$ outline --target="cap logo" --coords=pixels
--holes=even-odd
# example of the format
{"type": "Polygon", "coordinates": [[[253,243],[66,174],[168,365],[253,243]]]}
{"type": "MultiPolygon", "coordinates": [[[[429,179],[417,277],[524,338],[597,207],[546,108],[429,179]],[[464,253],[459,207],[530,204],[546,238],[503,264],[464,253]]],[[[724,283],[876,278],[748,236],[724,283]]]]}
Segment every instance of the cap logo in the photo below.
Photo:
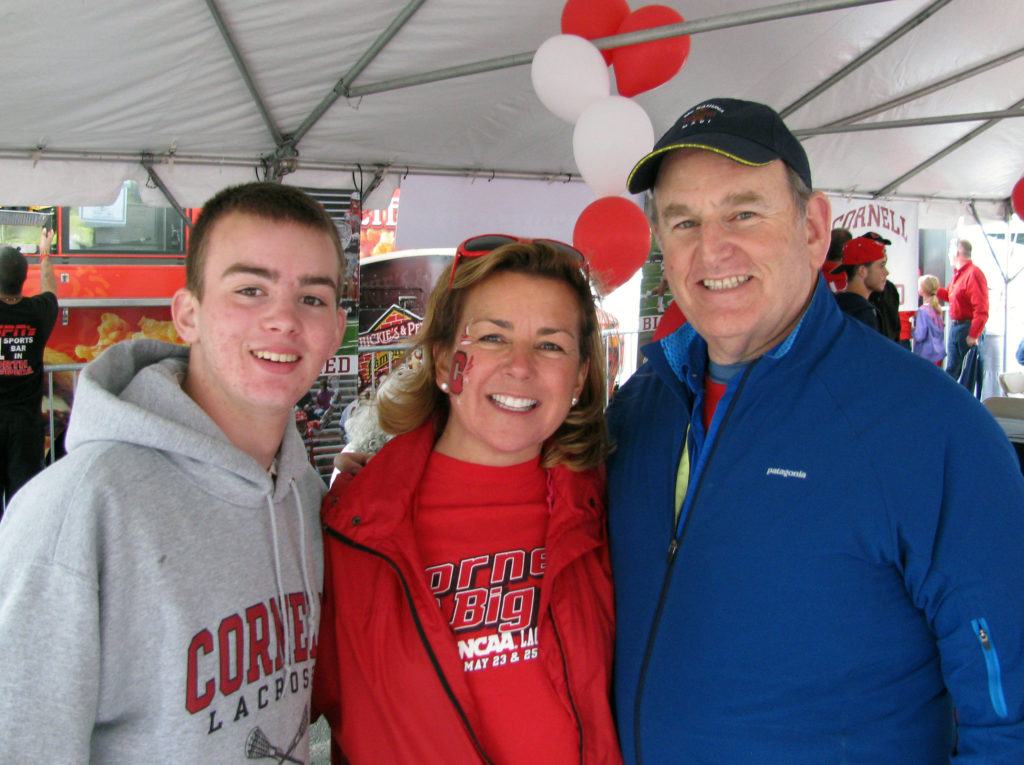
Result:
{"type": "Polygon", "coordinates": [[[681,127],[689,127],[694,125],[707,123],[720,114],[724,112],[722,108],[714,104],[701,104],[688,112],[684,115],[681,121],[681,127]]]}

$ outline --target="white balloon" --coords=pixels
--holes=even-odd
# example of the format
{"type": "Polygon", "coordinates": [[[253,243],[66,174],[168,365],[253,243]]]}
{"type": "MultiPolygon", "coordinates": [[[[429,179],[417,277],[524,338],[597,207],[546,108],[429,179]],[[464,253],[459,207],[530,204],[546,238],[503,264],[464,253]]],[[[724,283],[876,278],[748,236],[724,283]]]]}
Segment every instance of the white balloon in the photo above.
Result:
{"type": "Polygon", "coordinates": [[[531,81],[540,101],[554,114],[565,121],[573,123],[587,106],[596,100],[607,97],[610,92],[610,78],[607,64],[599,50],[587,40],[575,35],[557,35],[546,40],[535,53],[531,68],[531,81]]]}
{"type": "Polygon", "coordinates": [[[598,198],[626,194],[628,173],[639,160],[652,149],[654,142],[653,125],[643,108],[633,100],[622,96],[610,96],[593,103],[582,113],[576,123],[573,135],[573,148],[576,164],[584,180],[598,198]]]}

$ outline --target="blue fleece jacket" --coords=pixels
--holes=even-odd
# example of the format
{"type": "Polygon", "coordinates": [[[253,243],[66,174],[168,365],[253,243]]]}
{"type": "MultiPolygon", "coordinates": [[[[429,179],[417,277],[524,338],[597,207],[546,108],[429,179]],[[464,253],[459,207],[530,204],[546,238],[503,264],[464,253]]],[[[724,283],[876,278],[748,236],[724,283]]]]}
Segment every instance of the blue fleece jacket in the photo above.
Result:
{"type": "Polygon", "coordinates": [[[958,734],[959,763],[1024,763],[1024,481],[1006,437],[980,404],[939,369],[842,314],[821,279],[807,312],[786,340],[730,381],[706,434],[700,416],[708,346],[689,325],[644,351],[649,360],[617,394],[608,415],[618,448],[609,462],[610,531],[617,613],[614,704],[626,763],[878,764],[947,762],[958,734]],[[673,509],[675,473],[687,431],[692,472],[678,524],[673,509]]]}

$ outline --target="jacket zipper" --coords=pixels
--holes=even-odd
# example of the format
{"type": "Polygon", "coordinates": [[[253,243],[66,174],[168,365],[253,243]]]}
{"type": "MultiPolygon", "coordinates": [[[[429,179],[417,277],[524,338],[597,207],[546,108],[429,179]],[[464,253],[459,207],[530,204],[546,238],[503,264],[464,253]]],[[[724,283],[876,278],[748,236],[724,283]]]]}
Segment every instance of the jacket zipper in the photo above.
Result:
{"type": "MultiPolygon", "coordinates": [[[[758,360],[754,360],[743,373],[734,395],[719,427],[717,435],[697,483],[689,511],[677,536],[671,538],[668,548],[667,566],[644,654],[637,686],[634,705],[633,733],[634,753],[636,765],[642,765],[640,727],[642,695],[647,673],[655,642],[677,553],[695,509],[707,473],[721,438],[721,434],[752,371],[758,360]]],[[[679,460],[683,456],[680,449],[679,460]]],[[[686,437],[690,434],[687,429],[686,437]]]]}
{"type": "Polygon", "coordinates": [[[573,696],[569,673],[568,665],[564,648],[551,605],[549,604],[548,611],[556,641],[558,644],[565,677],[568,696],[573,713],[578,734],[579,762],[583,765],[584,761],[584,735],[583,728],[579,712],[573,696]]]}
{"type": "Polygon", "coordinates": [[[324,529],[328,534],[348,546],[379,558],[392,568],[396,574],[404,592],[418,635],[444,691],[455,709],[474,747],[483,761],[489,765],[493,765],[493,761],[488,757],[470,724],[467,715],[456,697],[441,668],[440,663],[427,637],[412,597],[411,590],[406,579],[397,564],[388,556],[378,551],[349,539],[325,524],[324,529]]]}
{"type": "Polygon", "coordinates": [[[997,653],[991,637],[987,622],[984,618],[971,619],[971,627],[981,646],[987,670],[989,695],[994,710],[997,716],[1004,719],[1009,716],[1001,679],[1001,671],[997,653]]]}

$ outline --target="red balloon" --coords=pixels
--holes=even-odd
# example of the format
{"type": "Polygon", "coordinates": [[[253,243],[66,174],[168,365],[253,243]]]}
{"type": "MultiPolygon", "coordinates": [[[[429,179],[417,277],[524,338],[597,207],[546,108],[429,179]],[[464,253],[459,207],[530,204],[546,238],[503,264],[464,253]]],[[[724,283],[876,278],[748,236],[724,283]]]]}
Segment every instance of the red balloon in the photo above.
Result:
{"type": "Polygon", "coordinates": [[[1015,185],[1012,191],[1011,198],[1013,210],[1020,218],[1024,219],[1024,177],[1021,177],[1015,185]]]}
{"type": "MultiPolygon", "coordinates": [[[[690,51],[690,35],[682,35],[674,37],[617,48],[612,51],[612,62],[619,94],[628,97],[653,89],[668,81],[678,73],[685,63],[690,51]]],[[[627,16],[615,33],[622,34],[683,22],[684,18],[674,9],[658,4],[640,8],[627,16]]]]}
{"type": "MultiPolygon", "coordinates": [[[[630,12],[626,0],[568,0],[563,9],[561,21],[561,33],[572,34],[591,40],[616,34],[619,27],[630,12]]],[[[612,51],[601,51],[608,65],[612,64],[612,51]]]]}
{"type": "Polygon", "coordinates": [[[592,278],[599,292],[604,295],[626,282],[643,264],[648,256],[651,244],[651,233],[647,218],[641,209],[633,202],[622,197],[611,196],[598,199],[583,210],[576,223],[573,234],[573,243],[588,259],[592,278]]]}

